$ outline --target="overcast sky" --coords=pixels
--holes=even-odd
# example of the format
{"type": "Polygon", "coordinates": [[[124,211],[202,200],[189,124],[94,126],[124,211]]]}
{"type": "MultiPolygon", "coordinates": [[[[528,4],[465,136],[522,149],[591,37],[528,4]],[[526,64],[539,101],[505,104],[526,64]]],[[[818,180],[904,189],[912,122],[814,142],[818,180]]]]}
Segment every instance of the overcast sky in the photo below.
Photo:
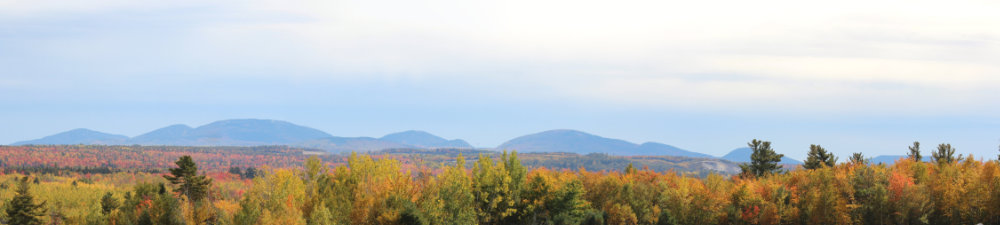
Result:
{"type": "Polygon", "coordinates": [[[510,0],[506,1],[448,0],[412,1],[365,0],[361,1],[175,1],[95,0],[90,1],[0,0],[0,143],[12,143],[82,127],[131,137],[171,124],[201,125],[217,120],[235,118],[279,119],[316,128],[337,136],[375,136],[410,129],[424,130],[448,138],[462,138],[477,146],[492,147],[516,136],[564,127],[634,142],[656,141],[719,156],[755,137],[772,141],[777,151],[802,160],[810,144],[820,144],[840,155],[863,151],[867,155],[904,154],[910,142],[920,140],[929,148],[941,142],[951,142],[961,153],[996,158],[1000,135],[1000,12],[998,1],[794,1],[664,1],[510,0]]]}

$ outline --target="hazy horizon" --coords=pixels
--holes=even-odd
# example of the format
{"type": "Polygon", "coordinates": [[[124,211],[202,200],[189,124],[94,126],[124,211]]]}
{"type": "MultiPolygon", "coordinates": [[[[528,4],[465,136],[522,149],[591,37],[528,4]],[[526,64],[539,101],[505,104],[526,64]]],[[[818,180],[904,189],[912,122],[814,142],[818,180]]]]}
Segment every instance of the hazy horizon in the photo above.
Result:
{"type": "Polygon", "coordinates": [[[950,143],[962,154],[995,159],[1000,139],[1000,23],[1000,3],[984,1],[844,1],[819,3],[794,1],[716,1],[694,2],[635,1],[251,1],[159,1],[143,2],[102,0],[82,2],[42,1],[0,1],[0,126],[0,145],[33,139],[77,128],[134,136],[176,123],[195,127],[222,119],[251,118],[284,120],[339,136],[378,136],[406,130],[422,130],[450,139],[463,139],[478,147],[491,147],[518,136],[553,129],[572,129],[637,143],[652,141],[719,156],[755,138],[773,141],[776,151],[803,160],[810,144],[820,144],[844,159],[850,152],[864,152],[867,156],[905,154],[910,143],[919,140],[927,153],[939,143],[950,143]]]}

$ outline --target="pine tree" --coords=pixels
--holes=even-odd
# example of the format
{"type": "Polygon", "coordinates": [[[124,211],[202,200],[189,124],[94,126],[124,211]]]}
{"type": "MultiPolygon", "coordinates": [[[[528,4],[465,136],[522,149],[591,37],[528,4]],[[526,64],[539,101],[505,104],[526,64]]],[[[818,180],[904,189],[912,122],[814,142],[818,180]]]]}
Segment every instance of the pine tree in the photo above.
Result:
{"type": "Polygon", "coordinates": [[[38,204],[34,204],[33,197],[29,192],[29,186],[28,177],[24,177],[19,180],[17,186],[15,196],[8,202],[6,211],[8,220],[8,224],[27,225],[38,225],[42,224],[41,217],[45,215],[44,202],[38,204]]]}
{"type": "Polygon", "coordinates": [[[255,168],[253,167],[249,167],[245,169],[245,170],[242,177],[244,179],[252,179],[256,177],[258,172],[259,171],[255,168]]]}
{"type": "Polygon", "coordinates": [[[824,166],[829,167],[835,166],[837,159],[833,154],[828,152],[823,148],[819,145],[810,145],[810,150],[808,154],[808,158],[804,164],[803,167],[807,169],[816,169],[824,166]]]}
{"type": "Polygon", "coordinates": [[[228,172],[235,175],[239,175],[242,176],[242,169],[239,167],[230,167],[228,170],[228,172]]]}
{"type": "Polygon", "coordinates": [[[107,192],[102,198],[101,201],[101,205],[102,211],[104,215],[108,215],[112,210],[118,208],[120,204],[119,204],[118,200],[114,198],[111,192],[107,192]]]}
{"type": "Polygon", "coordinates": [[[939,144],[937,152],[932,152],[932,161],[936,162],[939,164],[949,164],[955,161],[954,152],[955,154],[955,149],[951,145],[946,143],[941,143],[943,144],[939,144]]]}
{"type": "Polygon", "coordinates": [[[177,168],[170,169],[170,175],[162,176],[173,184],[180,185],[174,191],[182,195],[187,196],[190,202],[196,202],[205,197],[212,180],[202,175],[201,176],[197,175],[197,166],[191,157],[187,155],[181,157],[174,163],[179,167],[177,168]]]}
{"type": "Polygon", "coordinates": [[[909,150],[908,157],[913,160],[917,162],[919,162],[923,159],[920,153],[920,144],[918,141],[914,141],[912,146],[909,147],[909,150]]]}
{"type": "Polygon", "coordinates": [[[770,146],[771,142],[754,139],[747,145],[752,149],[751,162],[750,164],[745,163],[740,165],[743,174],[750,174],[759,177],[774,173],[780,172],[782,167],[778,164],[784,155],[782,154],[777,154],[770,146]]]}
{"type": "Polygon", "coordinates": [[[868,164],[869,160],[863,156],[863,153],[858,152],[854,152],[856,153],[853,153],[849,160],[851,164],[858,165],[868,164]]]}

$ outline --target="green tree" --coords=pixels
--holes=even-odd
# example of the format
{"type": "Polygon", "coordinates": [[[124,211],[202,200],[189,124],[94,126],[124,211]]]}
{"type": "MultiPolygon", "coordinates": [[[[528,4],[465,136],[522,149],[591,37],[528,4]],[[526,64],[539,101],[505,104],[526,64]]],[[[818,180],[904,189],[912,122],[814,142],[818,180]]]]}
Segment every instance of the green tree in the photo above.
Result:
{"type": "Polygon", "coordinates": [[[479,159],[474,165],[473,170],[473,184],[472,188],[475,201],[474,205],[477,211],[477,217],[479,224],[485,225],[500,224],[506,224],[503,222],[517,219],[518,212],[517,207],[520,200],[517,186],[507,167],[507,154],[505,150],[500,162],[495,162],[492,158],[480,154],[479,159]]]}
{"type": "Polygon", "coordinates": [[[635,174],[637,171],[631,162],[630,162],[625,169],[625,173],[628,174],[635,174]]]}
{"type": "Polygon", "coordinates": [[[864,157],[863,153],[857,152],[856,152],[852,154],[853,155],[849,158],[849,162],[852,164],[857,165],[862,165],[870,163],[868,159],[864,157]]]}
{"type": "Polygon", "coordinates": [[[175,163],[179,167],[170,169],[170,175],[164,175],[162,176],[173,184],[180,185],[174,191],[182,195],[187,196],[192,203],[200,200],[206,196],[212,180],[203,175],[197,175],[197,166],[191,157],[186,155],[179,158],[175,163]]]}
{"type": "Polygon", "coordinates": [[[239,167],[230,167],[228,170],[228,172],[235,175],[239,175],[242,176],[242,169],[239,167]]]}
{"type": "Polygon", "coordinates": [[[15,192],[15,196],[8,202],[6,211],[8,220],[8,224],[25,225],[38,225],[42,224],[41,217],[45,215],[44,202],[37,204],[34,203],[33,197],[29,192],[29,186],[28,177],[22,177],[18,182],[15,192]]]}
{"type": "Polygon", "coordinates": [[[940,164],[949,164],[955,161],[954,152],[955,154],[955,149],[951,145],[946,143],[941,143],[943,144],[939,144],[936,152],[932,152],[932,160],[940,164]]]}
{"type": "Polygon", "coordinates": [[[829,167],[835,166],[837,159],[832,153],[828,152],[822,147],[819,145],[810,145],[810,150],[808,154],[808,158],[804,164],[803,167],[807,169],[816,169],[824,166],[829,167]]]}
{"type": "Polygon", "coordinates": [[[918,141],[914,141],[912,146],[909,146],[909,150],[908,157],[909,158],[915,161],[919,162],[923,159],[920,153],[920,144],[918,141]]]}
{"type": "Polygon", "coordinates": [[[440,188],[440,198],[443,204],[442,208],[445,213],[444,224],[474,224],[476,219],[476,213],[475,208],[471,207],[476,202],[472,190],[472,182],[465,169],[465,159],[460,153],[456,159],[456,166],[450,166],[445,168],[443,173],[438,176],[440,188]]]}
{"type": "Polygon", "coordinates": [[[754,139],[747,144],[753,152],[751,156],[751,162],[742,164],[740,166],[743,174],[748,174],[760,177],[770,174],[777,173],[781,171],[782,166],[778,165],[784,155],[782,154],[777,154],[770,146],[771,142],[754,139]]]}
{"type": "Polygon", "coordinates": [[[111,192],[107,192],[102,198],[101,201],[101,205],[102,211],[104,215],[108,215],[114,209],[119,207],[120,205],[119,201],[115,198],[113,196],[111,192]]]}
{"type": "Polygon", "coordinates": [[[252,167],[247,167],[249,168],[246,168],[243,174],[242,178],[247,179],[252,179],[256,177],[258,173],[258,171],[256,168],[252,167]]]}
{"type": "Polygon", "coordinates": [[[183,213],[181,211],[181,207],[180,203],[177,198],[168,193],[161,193],[153,202],[153,207],[155,210],[150,211],[156,211],[156,220],[156,224],[161,225],[183,225],[184,223],[183,213]]]}
{"type": "Polygon", "coordinates": [[[858,168],[854,173],[854,177],[850,181],[854,189],[853,198],[854,202],[858,207],[852,209],[852,217],[861,224],[887,224],[892,213],[888,211],[889,207],[888,196],[888,178],[884,171],[873,169],[873,167],[866,166],[858,168]]]}

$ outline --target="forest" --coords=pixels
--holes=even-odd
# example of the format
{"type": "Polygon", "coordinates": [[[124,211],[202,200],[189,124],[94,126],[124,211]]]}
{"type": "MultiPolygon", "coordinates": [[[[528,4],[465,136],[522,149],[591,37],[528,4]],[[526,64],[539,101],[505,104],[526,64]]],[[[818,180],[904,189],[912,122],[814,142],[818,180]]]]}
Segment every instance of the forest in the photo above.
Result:
{"type": "Polygon", "coordinates": [[[462,153],[455,154],[453,162],[441,162],[432,167],[421,164],[407,166],[398,158],[381,155],[350,154],[343,163],[326,163],[322,157],[310,156],[294,166],[282,167],[258,166],[250,174],[244,168],[232,166],[226,170],[206,172],[197,161],[198,155],[181,155],[161,172],[124,170],[107,173],[5,171],[0,178],[0,224],[417,224],[838,224],[1000,224],[1000,165],[997,160],[958,155],[950,145],[942,144],[932,153],[930,162],[923,162],[918,142],[911,146],[909,156],[890,165],[872,164],[859,152],[842,162],[818,145],[810,148],[808,160],[801,167],[784,168],[769,142],[755,140],[747,144],[753,149],[752,162],[741,165],[742,173],[729,175],[711,173],[703,177],[670,171],[656,171],[640,165],[626,164],[621,170],[551,169],[544,167],[526,167],[517,152],[478,155],[468,163],[462,153]]]}
{"type": "MultiPolygon", "coordinates": [[[[179,157],[186,155],[192,156],[202,170],[210,172],[224,172],[233,167],[248,168],[258,168],[266,165],[272,168],[286,168],[301,167],[305,159],[311,156],[319,157],[327,165],[333,167],[346,164],[350,154],[323,154],[322,150],[281,146],[236,147],[230,146],[204,147],[180,146],[102,145],[27,145],[25,146],[0,146],[0,172],[20,171],[25,172],[55,173],[78,172],[90,174],[135,171],[155,173],[165,171],[179,157]]],[[[629,163],[646,166],[655,171],[663,172],[671,170],[703,177],[712,172],[727,174],[736,172],[729,170],[716,170],[702,165],[705,161],[737,168],[734,163],[723,160],[667,156],[614,156],[597,153],[582,155],[571,153],[547,152],[520,153],[522,163],[528,168],[571,169],[585,168],[592,171],[611,170],[621,170],[629,163]]],[[[471,168],[473,163],[480,156],[497,158],[502,153],[497,151],[470,149],[387,149],[382,151],[365,153],[377,157],[386,157],[393,158],[401,162],[403,169],[414,170],[418,167],[427,167],[438,170],[442,164],[454,164],[456,155],[463,154],[468,160],[465,166],[471,168]]]]}

